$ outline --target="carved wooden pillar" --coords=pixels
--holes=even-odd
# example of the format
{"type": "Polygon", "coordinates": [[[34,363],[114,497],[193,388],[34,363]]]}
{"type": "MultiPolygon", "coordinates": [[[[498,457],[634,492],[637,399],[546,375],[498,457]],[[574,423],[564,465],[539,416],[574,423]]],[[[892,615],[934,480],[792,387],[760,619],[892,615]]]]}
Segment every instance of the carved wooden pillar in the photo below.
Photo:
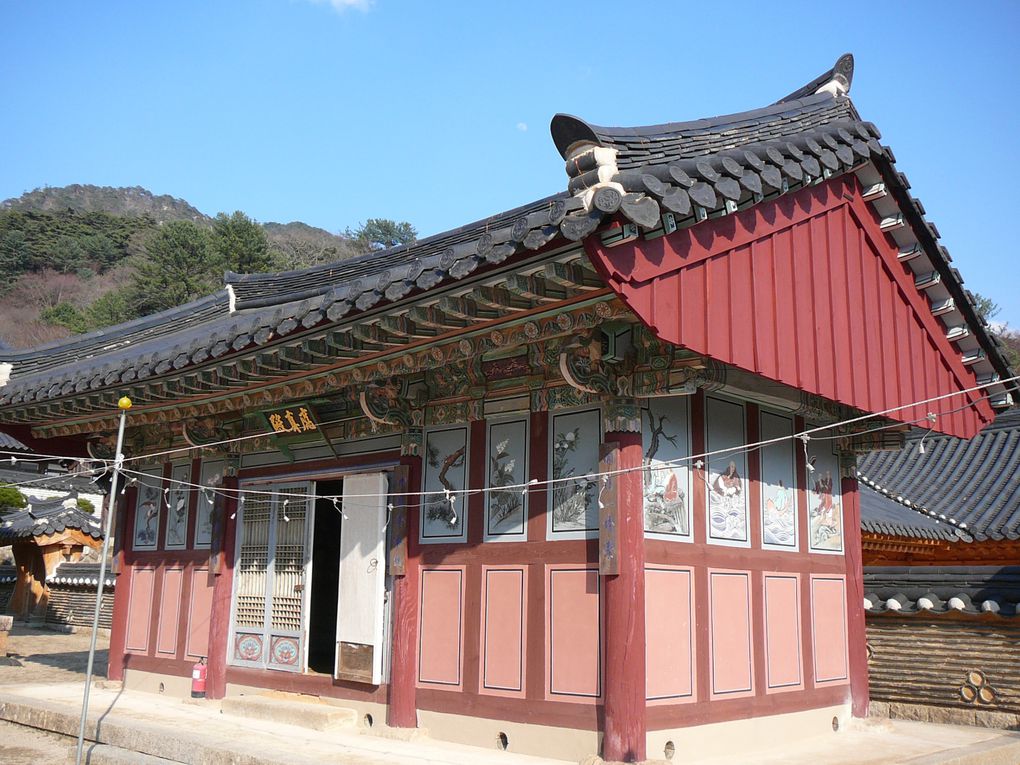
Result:
{"type": "Polygon", "coordinates": [[[209,561],[209,577],[213,579],[213,596],[210,618],[208,651],[207,698],[220,699],[226,695],[226,678],[232,590],[235,551],[234,547],[238,496],[236,491],[238,484],[236,475],[223,478],[224,494],[216,494],[212,515],[213,530],[209,561]]]}
{"type": "MultiPolygon", "coordinates": [[[[639,469],[617,475],[615,496],[618,509],[612,522],[616,527],[619,574],[605,576],[604,591],[606,646],[605,659],[605,712],[603,756],[608,761],[642,761],[646,754],[645,581],[642,478],[639,469]]],[[[619,470],[641,467],[642,459],[642,441],[637,406],[607,408],[606,444],[616,443],[618,450],[615,461],[619,470]]]]}
{"type": "Polygon", "coordinates": [[[852,462],[842,470],[841,488],[844,511],[844,546],[846,559],[847,599],[847,619],[849,638],[849,666],[852,702],[852,713],[854,717],[867,717],[869,705],[869,682],[867,662],[866,626],[863,602],[864,596],[859,496],[855,462],[852,462]]]}
{"type": "MultiPolygon", "coordinates": [[[[419,568],[419,547],[417,537],[419,502],[418,496],[392,497],[394,507],[401,503],[405,505],[402,522],[406,553],[403,575],[395,575],[393,579],[393,638],[389,693],[388,724],[392,727],[417,728],[416,689],[419,568]]],[[[406,481],[398,481],[398,488],[402,482],[405,487],[396,491],[417,492],[421,485],[421,457],[417,454],[420,438],[420,430],[410,438],[405,437],[405,455],[401,459],[401,466],[406,469],[406,481]]],[[[391,551],[401,546],[396,534],[402,530],[394,527],[391,537],[391,551]]]]}

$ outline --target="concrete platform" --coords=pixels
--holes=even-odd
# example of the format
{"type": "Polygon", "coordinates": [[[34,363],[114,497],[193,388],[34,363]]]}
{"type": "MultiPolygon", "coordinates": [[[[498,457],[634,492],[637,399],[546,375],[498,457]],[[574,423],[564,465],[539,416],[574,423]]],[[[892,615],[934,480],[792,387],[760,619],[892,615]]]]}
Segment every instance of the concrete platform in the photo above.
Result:
{"type": "Polygon", "coordinates": [[[358,723],[358,714],[356,710],[327,704],[310,703],[263,696],[240,696],[221,700],[220,707],[223,714],[257,720],[273,721],[318,731],[326,731],[351,730],[356,728],[358,723]]]}
{"type": "MultiPolygon", "coordinates": [[[[189,765],[311,765],[321,763],[348,765],[564,765],[563,761],[447,743],[425,738],[405,742],[377,735],[363,726],[322,731],[262,717],[243,717],[223,714],[219,701],[193,703],[159,695],[113,688],[96,687],[92,693],[88,732],[92,765],[148,765],[178,763],[189,765]]],[[[1020,762],[1020,733],[908,721],[876,719],[851,723],[837,733],[803,741],[761,740],[761,750],[752,758],[699,758],[696,752],[678,752],[674,761],[702,765],[870,765],[1015,765],[1020,762]]],[[[77,733],[82,687],[80,683],[0,686],[0,720],[74,737],[77,733]]],[[[303,706],[339,709],[331,705],[310,703],[303,706]]],[[[255,702],[260,713],[273,707],[255,702]]],[[[665,760],[649,761],[668,765],[665,760]]],[[[597,757],[587,762],[601,763],[597,757]]]]}

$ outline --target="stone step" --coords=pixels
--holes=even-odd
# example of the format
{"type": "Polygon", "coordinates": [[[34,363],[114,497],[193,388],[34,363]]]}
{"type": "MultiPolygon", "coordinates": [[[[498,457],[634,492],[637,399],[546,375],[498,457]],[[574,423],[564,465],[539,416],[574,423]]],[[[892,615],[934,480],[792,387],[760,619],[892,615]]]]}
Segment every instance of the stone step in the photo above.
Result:
{"type": "Polygon", "coordinates": [[[324,703],[308,702],[254,695],[224,698],[221,702],[221,711],[225,714],[252,719],[266,720],[321,731],[348,730],[357,728],[359,716],[356,710],[324,703]]]}
{"type": "MultiPolygon", "coordinates": [[[[82,761],[83,765],[182,765],[179,761],[167,759],[126,749],[116,746],[104,744],[87,743],[83,753],[82,761]]],[[[73,765],[76,761],[76,745],[69,748],[67,763],[73,765]]]]}

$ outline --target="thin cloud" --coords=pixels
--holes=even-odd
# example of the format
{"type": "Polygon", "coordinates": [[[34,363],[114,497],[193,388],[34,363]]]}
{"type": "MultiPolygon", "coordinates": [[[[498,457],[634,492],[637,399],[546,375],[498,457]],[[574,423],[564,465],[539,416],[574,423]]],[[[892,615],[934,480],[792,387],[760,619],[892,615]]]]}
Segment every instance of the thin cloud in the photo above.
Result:
{"type": "Polygon", "coordinates": [[[516,125],[516,129],[521,132],[527,132],[528,128],[527,123],[523,122],[518,122],[516,125]]]}
{"type": "Polygon", "coordinates": [[[348,10],[356,10],[364,12],[368,11],[374,3],[374,0],[308,0],[316,5],[329,4],[337,13],[342,13],[348,10]]]}

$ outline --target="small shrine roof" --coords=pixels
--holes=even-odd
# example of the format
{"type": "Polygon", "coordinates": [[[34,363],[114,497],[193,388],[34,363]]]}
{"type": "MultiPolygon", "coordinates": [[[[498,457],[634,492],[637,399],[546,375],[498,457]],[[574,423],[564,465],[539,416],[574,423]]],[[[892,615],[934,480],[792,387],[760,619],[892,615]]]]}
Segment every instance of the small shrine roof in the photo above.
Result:
{"type": "Polygon", "coordinates": [[[98,517],[80,510],[74,503],[75,497],[69,497],[43,500],[31,500],[27,508],[14,510],[10,509],[0,517],[0,544],[11,544],[16,541],[41,536],[48,536],[60,533],[68,529],[78,530],[96,540],[101,540],[103,536],[98,517]]]}

